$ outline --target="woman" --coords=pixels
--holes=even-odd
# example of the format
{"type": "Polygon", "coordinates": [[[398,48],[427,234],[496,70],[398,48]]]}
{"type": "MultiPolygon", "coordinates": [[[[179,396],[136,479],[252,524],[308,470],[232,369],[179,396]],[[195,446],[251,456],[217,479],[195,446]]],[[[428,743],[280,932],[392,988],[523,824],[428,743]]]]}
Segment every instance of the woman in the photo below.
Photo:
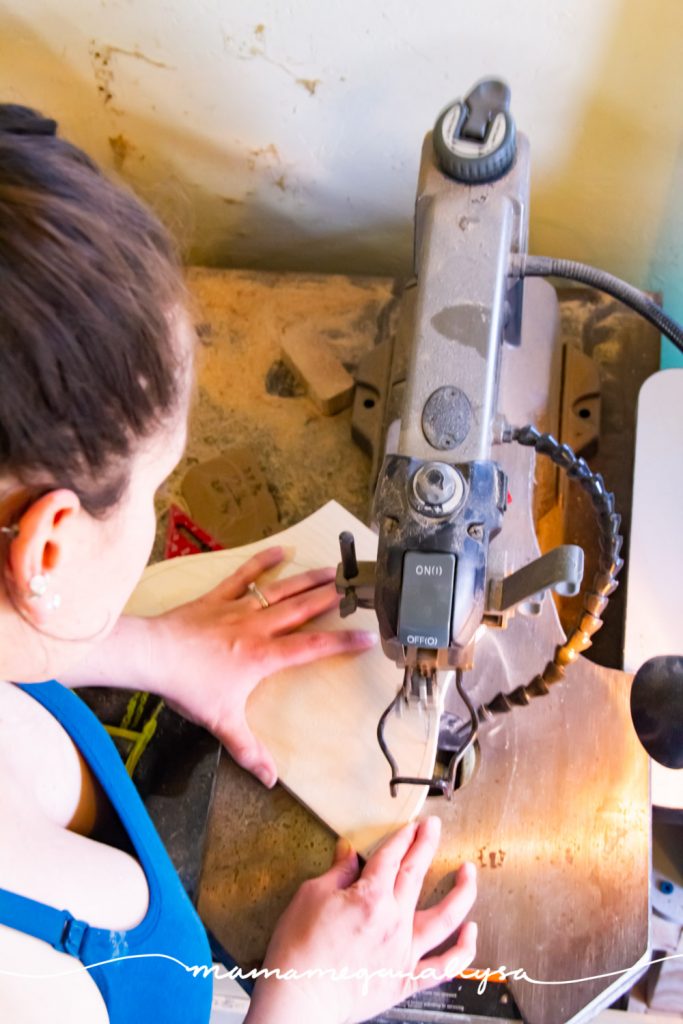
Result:
{"type": "MultiPolygon", "coordinates": [[[[205,934],[107,734],[67,687],[88,684],[151,690],[218,736],[234,758],[269,787],[277,780],[273,759],[248,729],[244,709],[249,694],[263,677],[283,667],[367,647],[375,638],[361,632],[297,633],[295,629],[336,605],[331,568],[262,586],[270,606],[264,610],[248,586],[283,557],[277,547],[256,556],[207,596],[151,621],[119,616],[149,556],[155,525],[153,496],[184,450],[194,339],[172,243],[156,220],[133,196],[110,183],[84,154],[56,136],[56,123],[20,106],[0,106],[0,564],[0,680],[0,709],[0,1019],[27,1024],[43,1019],[48,999],[51,1019],[79,1024],[208,1021],[212,983],[182,968],[211,963],[205,934]],[[125,838],[111,846],[102,823],[117,819],[125,838]]],[[[250,1024],[364,1020],[415,990],[436,982],[435,972],[458,972],[474,956],[475,926],[468,923],[445,953],[430,958],[429,951],[449,939],[473,903],[474,869],[465,865],[452,892],[429,911],[414,911],[422,881],[438,843],[438,819],[400,829],[360,870],[355,853],[341,842],[329,872],[304,884],[280,922],[267,954],[266,967],[297,973],[310,968],[430,973],[426,977],[332,982],[325,975],[286,982],[273,977],[258,982],[249,1012],[250,1024]]]]}

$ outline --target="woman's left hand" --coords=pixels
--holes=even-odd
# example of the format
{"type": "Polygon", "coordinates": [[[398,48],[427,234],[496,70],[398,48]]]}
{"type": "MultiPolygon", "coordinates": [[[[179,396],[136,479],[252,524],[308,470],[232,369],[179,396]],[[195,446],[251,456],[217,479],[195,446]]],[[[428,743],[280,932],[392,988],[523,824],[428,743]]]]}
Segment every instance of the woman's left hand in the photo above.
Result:
{"type": "Polygon", "coordinates": [[[293,632],[340,603],[333,582],[336,571],[332,568],[315,569],[259,586],[269,606],[263,607],[257,595],[248,586],[284,559],[284,550],[276,546],[258,553],[206,595],[146,622],[150,629],[150,670],[163,685],[154,687],[176,711],[215,734],[239,764],[257,776],[269,788],[278,778],[274,759],[263,743],[254,736],[246,720],[247,698],[261,680],[279,670],[333,655],[369,649],[377,640],[376,634],[358,631],[293,632]]]}

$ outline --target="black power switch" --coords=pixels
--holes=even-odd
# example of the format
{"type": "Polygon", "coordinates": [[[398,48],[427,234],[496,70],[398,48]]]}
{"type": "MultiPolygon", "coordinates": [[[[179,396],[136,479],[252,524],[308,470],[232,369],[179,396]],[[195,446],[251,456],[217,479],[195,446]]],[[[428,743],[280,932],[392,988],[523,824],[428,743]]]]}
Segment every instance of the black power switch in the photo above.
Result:
{"type": "Polygon", "coordinates": [[[455,555],[448,553],[428,553],[409,551],[404,555],[403,574],[399,615],[399,641],[404,645],[435,649],[449,647],[451,632],[451,617],[455,572],[455,555]]]}

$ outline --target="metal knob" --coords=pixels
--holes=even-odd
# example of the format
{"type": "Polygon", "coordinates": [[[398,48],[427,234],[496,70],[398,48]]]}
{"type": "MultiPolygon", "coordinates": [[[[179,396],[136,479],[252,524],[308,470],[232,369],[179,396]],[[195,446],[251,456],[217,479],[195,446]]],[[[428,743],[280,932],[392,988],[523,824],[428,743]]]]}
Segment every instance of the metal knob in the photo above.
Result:
{"type": "Polygon", "coordinates": [[[350,580],[358,576],[359,571],[355,547],[355,540],[353,534],[348,531],[343,531],[339,536],[341,559],[344,577],[346,580],[350,580]]]}
{"type": "Polygon", "coordinates": [[[640,740],[650,756],[666,767],[677,769],[683,768],[683,656],[663,656],[653,658],[644,663],[635,675],[631,691],[631,713],[634,726],[640,740]]]}
{"type": "Polygon", "coordinates": [[[455,468],[444,462],[431,461],[423,464],[415,473],[412,480],[413,502],[418,510],[428,515],[440,515],[449,514],[460,505],[464,496],[465,488],[463,477],[455,468]]]}

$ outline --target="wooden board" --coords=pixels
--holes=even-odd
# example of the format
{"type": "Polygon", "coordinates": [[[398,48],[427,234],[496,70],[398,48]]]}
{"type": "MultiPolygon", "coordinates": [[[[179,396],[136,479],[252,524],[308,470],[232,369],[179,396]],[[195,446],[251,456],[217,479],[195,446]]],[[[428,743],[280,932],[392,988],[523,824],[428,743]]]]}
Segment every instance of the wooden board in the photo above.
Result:
{"type": "MultiPolygon", "coordinates": [[[[338,834],[346,837],[365,856],[384,836],[420,813],[428,787],[399,786],[397,798],[389,796],[389,767],[378,746],[375,730],[380,716],[402,684],[402,672],[386,658],[379,646],[359,655],[340,656],[278,673],[259,684],[246,707],[249,724],[274,754],[281,783],[338,834]]],[[[368,528],[334,501],[330,502],[307,519],[273,537],[235,549],[158,563],[147,569],[125,611],[130,615],[156,615],[205,593],[257,551],[280,543],[288,553],[284,563],[262,579],[284,577],[312,567],[336,564],[339,558],[338,535],[343,529],[354,532],[359,560],[375,559],[377,538],[368,528]]],[[[386,732],[388,745],[398,761],[400,774],[430,778],[434,766],[441,706],[424,713],[416,709],[390,717],[386,732]]],[[[374,612],[361,609],[345,621],[335,612],[322,617],[310,628],[377,630],[374,612]]]]}

